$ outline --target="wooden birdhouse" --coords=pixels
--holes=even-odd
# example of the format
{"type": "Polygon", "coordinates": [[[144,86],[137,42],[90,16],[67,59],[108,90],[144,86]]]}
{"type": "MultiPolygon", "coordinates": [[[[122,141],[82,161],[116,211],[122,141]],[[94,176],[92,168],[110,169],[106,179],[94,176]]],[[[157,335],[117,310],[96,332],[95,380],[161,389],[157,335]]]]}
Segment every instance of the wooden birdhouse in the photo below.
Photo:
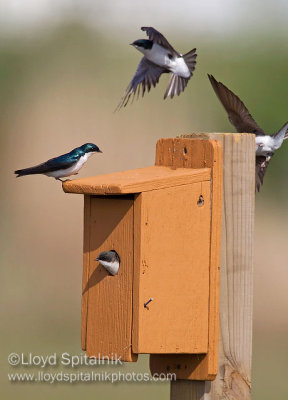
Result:
{"type": "Polygon", "coordinates": [[[220,142],[213,140],[183,139],[162,139],[157,142],[156,165],[150,167],[64,182],[64,192],[84,194],[84,252],[82,310],[82,347],[90,357],[109,359],[121,357],[121,361],[136,361],[139,354],[152,354],[150,364],[152,372],[176,372],[177,377],[184,379],[213,379],[217,372],[218,321],[222,178],[222,159],[220,142]],[[120,267],[117,275],[111,276],[96,259],[100,252],[114,249],[120,255],[120,267]]]}

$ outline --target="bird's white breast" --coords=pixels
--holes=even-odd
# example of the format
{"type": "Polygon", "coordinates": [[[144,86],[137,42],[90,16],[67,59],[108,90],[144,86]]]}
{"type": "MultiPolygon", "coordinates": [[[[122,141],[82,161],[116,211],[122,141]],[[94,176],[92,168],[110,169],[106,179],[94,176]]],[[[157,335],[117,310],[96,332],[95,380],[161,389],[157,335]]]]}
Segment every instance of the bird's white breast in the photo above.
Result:
{"type": "Polygon", "coordinates": [[[177,57],[175,61],[175,66],[174,64],[172,72],[179,76],[183,77],[184,78],[188,78],[192,75],[191,74],[187,65],[183,57],[177,57]]]}
{"type": "Polygon", "coordinates": [[[185,78],[189,78],[191,74],[188,67],[185,62],[184,58],[182,56],[178,57],[173,57],[172,59],[168,57],[169,52],[170,51],[155,43],[154,43],[151,49],[144,50],[143,52],[146,58],[153,63],[166,68],[173,73],[185,78]]]}
{"type": "Polygon", "coordinates": [[[119,262],[117,261],[111,262],[100,260],[99,259],[100,264],[113,276],[117,274],[119,269],[119,262]]]}
{"type": "Polygon", "coordinates": [[[263,155],[265,156],[267,152],[272,152],[276,149],[275,148],[274,138],[268,135],[264,136],[256,136],[255,143],[256,141],[256,155],[263,155]]]}
{"type": "Polygon", "coordinates": [[[169,53],[168,50],[159,45],[155,43],[154,43],[151,49],[143,49],[142,51],[146,58],[150,61],[159,66],[166,67],[170,66],[170,60],[168,56],[169,53]]]}
{"type": "Polygon", "coordinates": [[[70,167],[66,169],[63,169],[50,172],[45,174],[46,175],[50,177],[59,178],[66,177],[76,174],[82,167],[86,162],[91,155],[95,153],[91,152],[89,153],[84,154],[86,155],[81,156],[77,162],[70,167]]]}

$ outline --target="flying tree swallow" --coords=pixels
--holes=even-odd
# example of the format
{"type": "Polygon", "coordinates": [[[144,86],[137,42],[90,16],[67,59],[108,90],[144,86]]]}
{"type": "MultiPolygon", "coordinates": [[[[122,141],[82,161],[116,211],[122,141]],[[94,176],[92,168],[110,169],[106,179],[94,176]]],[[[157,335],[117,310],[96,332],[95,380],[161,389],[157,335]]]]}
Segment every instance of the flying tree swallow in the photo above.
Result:
{"type": "Polygon", "coordinates": [[[208,74],[209,79],[214,90],[218,98],[224,107],[228,115],[229,120],[239,133],[251,133],[255,134],[256,150],[256,178],[255,176],[256,189],[259,193],[260,188],[263,183],[265,173],[270,161],[276,150],[280,148],[284,140],[288,138],[288,121],[281,127],[279,131],[271,135],[266,134],[258,125],[255,121],[242,101],[230,90],[223,84],[217,81],[213,76],[208,74]]]}
{"type": "Polygon", "coordinates": [[[114,276],[118,274],[118,272],[120,264],[120,258],[118,254],[115,250],[111,250],[109,251],[105,251],[101,252],[95,260],[99,262],[110,274],[114,276]]]}
{"type": "Polygon", "coordinates": [[[81,168],[86,162],[90,156],[96,153],[103,153],[95,144],[91,143],[86,143],[81,146],[74,149],[70,152],[66,154],[50,159],[43,163],[36,166],[24,169],[18,170],[14,172],[19,177],[27,175],[37,174],[41,174],[45,175],[49,177],[53,177],[57,180],[62,180],[59,178],[67,177],[72,175],[76,175],[81,168]]]}
{"type": "Polygon", "coordinates": [[[162,73],[172,73],[164,98],[165,99],[170,96],[172,99],[176,94],[178,95],[183,91],[187,85],[189,80],[193,74],[195,67],[197,54],[195,48],[184,55],[177,52],[170,44],[162,34],[152,27],[142,27],[141,30],[146,32],[149,39],[141,39],[134,41],[131,45],[144,54],[138,66],[135,74],[132,80],[129,84],[116,110],[128,104],[131,95],[134,97],[137,91],[137,99],[139,96],[141,84],[142,86],[142,98],[146,90],[150,92],[151,86],[155,87],[162,73]]]}

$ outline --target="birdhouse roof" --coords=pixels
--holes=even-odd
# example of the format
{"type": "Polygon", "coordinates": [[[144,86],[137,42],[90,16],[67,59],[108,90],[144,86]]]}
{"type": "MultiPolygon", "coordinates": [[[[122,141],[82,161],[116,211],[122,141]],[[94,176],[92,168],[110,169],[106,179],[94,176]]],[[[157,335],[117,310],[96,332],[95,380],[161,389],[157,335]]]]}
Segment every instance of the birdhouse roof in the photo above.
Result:
{"type": "Polygon", "coordinates": [[[205,168],[198,169],[188,168],[174,168],[162,166],[153,166],[149,167],[102,175],[74,180],[68,180],[63,183],[63,190],[68,193],[73,193],[93,195],[115,195],[139,193],[147,191],[161,189],[175,186],[184,185],[211,180],[211,168],[205,168]]]}

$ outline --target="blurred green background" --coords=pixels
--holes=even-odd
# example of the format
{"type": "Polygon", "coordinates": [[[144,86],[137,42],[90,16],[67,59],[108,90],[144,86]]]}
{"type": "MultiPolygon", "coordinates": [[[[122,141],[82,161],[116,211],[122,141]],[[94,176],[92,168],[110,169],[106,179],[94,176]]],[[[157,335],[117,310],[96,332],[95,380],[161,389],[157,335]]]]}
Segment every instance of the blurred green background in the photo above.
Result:
{"type": "MultiPolygon", "coordinates": [[[[97,143],[104,155],[94,156],[80,172],[80,177],[153,165],[157,138],[193,132],[233,132],[225,113],[211,88],[206,74],[211,73],[241,97],[258,123],[271,134],[288,119],[287,96],[288,45],[287,30],[288,5],[284,0],[250,2],[221,0],[204,2],[179,0],[176,6],[166,2],[98,1],[58,1],[46,0],[19,2],[1,0],[0,5],[0,73],[1,201],[1,323],[1,384],[2,398],[9,399],[45,399],[80,398],[111,398],[169,399],[169,384],[98,383],[94,384],[12,384],[7,381],[7,372],[17,370],[8,366],[7,357],[10,352],[41,354],[61,353],[80,354],[80,319],[82,264],[82,235],[83,197],[63,194],[60,183],[42,176],[35,176],[17,179],[13,175],[13,170],[30,166],[68,151],[88,141],[97,143]],[[141,55],[127,44],[144,36],[139,28],[143,25],[151,25],[159,29],[178,50],[185,52],[197,46],[198,61],[195,73],[184,93],[179,98],[162,100],[168,80],[167,76],[162,77],[159,85],[143,98],[117,113],[113,111],[135,71],[141,55]]],[[[288,187],[288,140],[272,160],[265,179],[265,184],[256,200],[253,372],[253,400],[287,399],[288,353],[287,335],[288,331],[287,249],[288,225],[287,203],[288,187]]],[[[148,358],[143,356],[138,363],[125,366],[120,371],[148,371],[148,358]]]]}

